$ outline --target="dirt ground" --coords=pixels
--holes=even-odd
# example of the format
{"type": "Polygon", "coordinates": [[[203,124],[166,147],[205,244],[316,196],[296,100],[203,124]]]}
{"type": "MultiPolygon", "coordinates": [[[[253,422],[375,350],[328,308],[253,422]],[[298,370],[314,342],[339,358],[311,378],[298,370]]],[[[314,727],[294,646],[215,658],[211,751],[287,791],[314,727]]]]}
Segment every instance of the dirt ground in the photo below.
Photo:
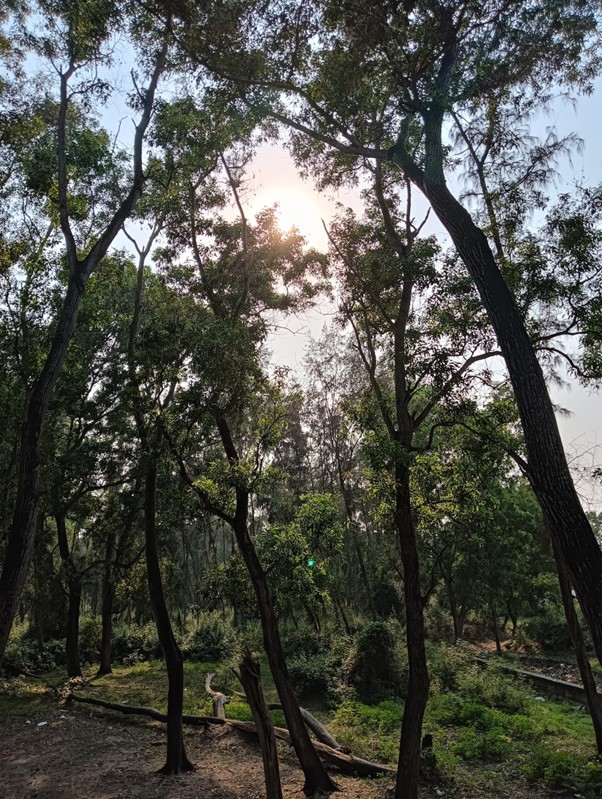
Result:
{"type": "MultiPolygon", "coordinates": [[[[155,773],[164,763],[165,735],[160,726],[140,720],[123,719],[96,710],[66,709],[49,705],[47,712],[39,710],[27,717],[10,716],[0,719],[0,798],[5,799],[158,799],[260,799],[265,796],[261,758],[257,746],[237,732],[224,728],[186,731],[187,754],[196,767],[193,772],[177,777],[164,777],[155,773]]],[[[385,796],[391,781],[356,779],[336,774],[336,780],[345,799],[374,799],[385,796]]],[[[281,751],[281,774],[285,799],[305,799],[301,789],[303,780],[289,747],[283,745],[281,751]]]]}
{"type": "MultiPolygon", "coordinates": [[[[109,711],[79,707],[63,707],[50,701],[32,708],[19,708],[0,716],[0,799],[261,799],[265,796],[261,758],[256,743],[230,728],[212,727],[207,732],[197,728],[185,730],[187,751],[196,768],[193,772],[177,777],[164,777],[156,773],[165,761],[165,734],[161,725],[138,718],[125,718],[109,711]]],[[[562,794],[542,792],[533,786],[521,785],[470,771],[456,785],[441,780],[431,781],[421,787],[421,799],[536,799],[559,798],[562,794]]],[[[392,799],[393,779],[387,778],[370,780],[332,774],[341,791],[333,794],[333,799],[392,799]]],[[[305,799],[302,789],[303,779],[290,747],[280,743],[280,765],[284,799],[305,799]]]]}

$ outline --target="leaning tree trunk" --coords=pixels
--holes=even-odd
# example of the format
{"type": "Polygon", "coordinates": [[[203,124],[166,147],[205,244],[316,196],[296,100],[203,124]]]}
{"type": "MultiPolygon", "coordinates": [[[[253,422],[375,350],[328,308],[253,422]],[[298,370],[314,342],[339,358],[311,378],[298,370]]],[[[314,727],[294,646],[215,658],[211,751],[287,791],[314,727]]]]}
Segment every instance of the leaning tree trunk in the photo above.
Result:
{"type": "Polygon", "coordinates": [[[570,581],[567,570],[561,558],[554,547],[554,554],[561,591],[562,600],[569,629],[574,648],[588,706],[594,729],[598,753],[602,755],[602,696],[598,693],[596,683],[587,654],[580,623],[575,609],[570,581]]]}
{"type": "Polygon", "coordinates": [[[17,493],[0,582],[0,665],[3,658],[14,618],[16,614],[20,597],[32,557],[36,526],[39,480],[40,441],[45,417],[53,390],[67,354],[69,344],[74,334],[79,306],[85,285],[85,281],[72,279],[69,283],[63,306],[55,331],[51,347],[41,372],[32,388],[22,429],[19,455],[17,493]]]}
{"type": "MultiPolygon", "coordinates": [[[[602,553],[575,491],[543,373],[520,312],[497,264],[485,235],[446,186],[442,168],[433,167],[416,181],[447,231],[472,277],[495,332],[508,369],[520,415],[528,457],[530,482],[540,504],[553,541],[567,567],[578,598],[591,632],[598,660],[602,663],[602,553]]],[[[427,130],[427,150],[433,149],[429,159],[440,164],[440,124],[437,130],[427,130]]]]}
{"type": "MultiPolygon", "coordinates": [[[[257,599],[263,634],[264,647],[290,733],[292,743],[305,776],[304,792],[309,796],[317,796],[331,793],[336,788],[312,744],[306,728],[293,690],[284,655],[275,613],[265,574],[257,555],[246,525],[246,512],[240,510],[233,526],[238,545],[248,570],[257,599]]],[[[246,504],[243,495],[244,489],[238,489],[239,508],[246,504]]]]}
{"type": "Polygon", "coordinates": [[[404,575],[404,595],[406,610],[406,625],[409,677],[401,731],[399,756],[395,792],[395,799],[415,799],[418,795],[422,724],[428,696],[429,684],[424,635],[423,602],[420,581],[418,553],[411,505],[410,472],[407,465],[397,463],[395,468],[396,488],[396,502],[395,517],[404,575]]]}
{"type": "Polygon", "coordinates": [[[144,517],[147,572],[151,604],[156,624],[158,636],[164,655],[168,676],[167,743],[167,754],[166,763],[160,771],[165,774],[176,774],[194,769],[185,752],[182,723],[184,680],[183,657],[174,636],[165,600],[157,546],[156,525],[156,461],[152,455],[146,455],[144,517]]]}
{"type": "MultiPolygon", "coordinates": [[[[331,793],[336,788],[312,744],[296,699],[288,671],[278,628],[276,616],[265,572],[260,562],[248,529],[249,493],[245,486],[236,485],[236,513],[229,521],[250,577],[257,600],[263,635],[264,647],[290,733],[292,743],[305,776],[304,792],[311,797],[331,793]]],[[[234,466],[240,462],[228,423],[224,416],[218,413],[215,418],[226,455],[230,464],[234,466]]]]}

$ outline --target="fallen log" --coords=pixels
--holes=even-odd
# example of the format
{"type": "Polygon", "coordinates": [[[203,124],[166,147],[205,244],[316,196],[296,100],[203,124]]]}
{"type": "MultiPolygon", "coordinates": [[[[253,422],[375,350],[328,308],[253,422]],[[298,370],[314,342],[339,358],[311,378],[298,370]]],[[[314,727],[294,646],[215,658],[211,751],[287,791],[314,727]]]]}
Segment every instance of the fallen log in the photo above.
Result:
{"type": "MultiPolygon", "coordinates": [[[[315,735],[318,740],[335,750],[345,752],[347,751],[332,735],[321,722],[320,722],[307,710],[300,706],[299,709],[306,725],[315,735]]],[[[282,704],[274,703],[269,703],[267,706],[270,711],[277,710],[283,710],[282,704]]],[[[240,692],[235,692],[235,695],[244,701],[248,702],[246,695],[240,692]]]]}
{"type": "MultiPolygon", "coordinates": [[[[306,725],[315,735],[318,740],[322,743],[337,751],[345,751],[342,746],[331,734],[322,723],[317,720],[306,708],[299,707],[303,719],[306,725]]],[[[268,704],[268,710],[283,710],[281,704],[268,704]]]]}
{"type": "MultiPolygon", "coordinates": [[[[362,759],[335,749],[319,741],[312,741],[313,746],[326,763],[346,773],[358,776],[376,776],[384,774],[394,774],[397,770],[391,766],[362,759]]],[[[74,701],[97,706],[129,715],[142,715],[164,723],[167,723],[167,715],[160,712],[153,708],[127,705],[90,697],[84,697],[71,693],[66,697],[67,701],[74,701]]],[[[206,727],[210,725],[227,725],[241,732],[256,736],[257,730],[254,723],[241,721],[233,719],[221,719],[213,717],[186,714],[182,716],[183,724],[206,727]]],[[[284,728],[274,727],[276,737],[291,744],[290,732],[284,728]]]]}
{"type": "MultiPolygon", "coordinates": [[[[125,704],[116,703],[105,700],[89,697],[84,697],[71,693],[66,696],[66,701],[73,701],[92,705],[112,710],[128,715],[141,715],[165,723],[167,722],[167,714],[162,713],[154,708],[141,706],[132,706],[125,704]]],[[[202,726],[206,728],[211,724],[222,725],[226,722],[216,717],[197,716],[185,713],[182,717],[182,723],[193,726],[202,726]]]]}

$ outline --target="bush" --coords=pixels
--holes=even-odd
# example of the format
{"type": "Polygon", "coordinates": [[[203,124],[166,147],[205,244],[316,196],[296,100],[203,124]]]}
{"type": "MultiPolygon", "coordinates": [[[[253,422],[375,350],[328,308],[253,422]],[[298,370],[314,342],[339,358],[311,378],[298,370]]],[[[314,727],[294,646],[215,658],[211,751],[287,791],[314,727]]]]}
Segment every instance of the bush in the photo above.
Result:
{"type": "Polygon", "coordinates": [[[43,643],[41,647],[38,642],[28,638],[14,638],[9,641],[5,655],[5,663],[9,671],[11,667],[16,670],[35,673],[47,672],[64,665],[66,661],[64,641],[53,639],[43,643]]]}
{"type": "Polygon", "coordinates": [[[572,642],[564,613],[560,607],[548,606],[537,616],[531,619],[524,625],[527,636],[544,649],[554,651],[571,649],[572,642]]]}
{"type": "Polygon", "coordinates": [[[347,680],[360,700],[374,703],[388,699],[402,697],[405,693],[407,686],[407,669],[404,665],[399,649],[399,640],[389,622],[370,622],[357,636],[354,648],[346,664],[347,680]]]}
{"type": "Polygon", "coordinates": [[[344,745],[349,747],[354,754],[388,762],[394,762],[397,756],[399,732],[403,715],[403,705],[390,701],[382,702],[374,707],[357,702],[346,701],[339,706],[330,726],[337,739],[344,745]]]}
{"type": "Polygon", "coordinates": [[[454,691],[458,688],[458,676],[474,667],[474,658],[459,646],[443,644],[437,647],[430,647],[428,652],[429,672],[432,680],[436,680],[442,689],[454,691]]]}
{"type": "Polygon", "coordinates": [[[301,653],[287,659],[287,664],[290,676],[294,686],[300,697],[306,698],[326,694],[330,688],[331,682],[329,678],[330,665],[325,654],[306,654],[301,653]]]}
{"type": "Polygon", "coordinates": [[[472,666],[465,671],[457,674],[456,679],[458,692],[464,699],[502,710],[512,714],[524,711],[528,703],[530,696],[528,689],[518,680],[507,676],[494,666],[490,666],[485,669],[481,669],[476,666],[472,666]]]}
{"type": "Polygon", "coordinates": [[[202,616],[191,631],[186,635],[182,648],[186,657],[193,661],[206,662],[219,662],[232,656],[236,643],[236,637],[231,627],[222,617],[219,613],[210,613],[202,616]]]}
{"type": "Polygon", "coordinates": [[[102,623],[100,617],[83,616],[80,620],[79,633],[79,652],[81,661],[87,663],[94,663],[98,661],[100,650],[102,631],[102,623]]]}
{"type": "Polygon", "coordinates": [[[162,654],[154,623],[148,623],[140,627],[133,625],[118,625],[113,632],[113,656],[116,661],[128,665],[133,665],[137,663],[159,658],[162,654]]]}

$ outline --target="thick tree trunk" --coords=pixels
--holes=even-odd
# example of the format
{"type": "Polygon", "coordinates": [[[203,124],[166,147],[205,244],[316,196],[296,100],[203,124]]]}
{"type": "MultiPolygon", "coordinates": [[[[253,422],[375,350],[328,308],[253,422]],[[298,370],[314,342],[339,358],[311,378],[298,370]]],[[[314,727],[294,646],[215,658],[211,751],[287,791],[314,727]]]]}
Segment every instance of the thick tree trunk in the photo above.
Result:
{"type": "Polygon", "coordinates": [[[85,285],[85,281],[72,279],[68,286],[62,310],[57,323],[51,347],[41,372],[32,388],[22,429],[19,455],[17,493],[0,582],[0,666],[2,661],[22,590],[32,557],[36,526],[38,495],[40,442],[45,418],[52,392],[58,378],[75,330],[78,311],[85,285]]]}
{"type": "Polygon", "coordinates": [[[428,695],[429,683],[424,640],[423,601],[421,592],[418,553],[411,504],[409,467],[399,462],[395,466],[396,489],[395,521],[397,529],[404,574],[404,594],[406,610],[406,628],[409,676],[400,740],[400,748],[395,791],[395,799],[415,799],[418,795],[422,726],[428,695]]]}
{"type": "Polygon", "coordinates": [[[528,456],[530,482],[539,501],[553,541],[566,565],[592,635],[598,660],[602,663],[602,553],[583,510],[573,484],[543,373],[521,315],[493,255],[485,234],[475,224],[470,215],[451,193],[441,176],[437,179],[424,178],[419,184],[441,222],[445,227],[472,277],[496,334],[508,369],[520,415],[528,456]]]}
{"type": "Polygon", "coordinates": [[[575,609],[569,575],[562,560],[554,547],[554,552],[563,604],[574,648],[588,706],[593,724],[598,752],[602,755],[602,696],[598,693],[596,684],[587,653],[578,617],[575,609]]]}
{"type": "Polygon", "coordinates": [[[167,743],[167,760],[161,772],[165,774],[176,774],[194,769],[185,752],[182,723],[184,680],[183,657],[174,637],[165,599],[156,539],[156,462],[152,455],[145,455],[145,492],[144,515],[147,572],[150,598],[159,640],[164,654],[168,676],[167,743]]]}

